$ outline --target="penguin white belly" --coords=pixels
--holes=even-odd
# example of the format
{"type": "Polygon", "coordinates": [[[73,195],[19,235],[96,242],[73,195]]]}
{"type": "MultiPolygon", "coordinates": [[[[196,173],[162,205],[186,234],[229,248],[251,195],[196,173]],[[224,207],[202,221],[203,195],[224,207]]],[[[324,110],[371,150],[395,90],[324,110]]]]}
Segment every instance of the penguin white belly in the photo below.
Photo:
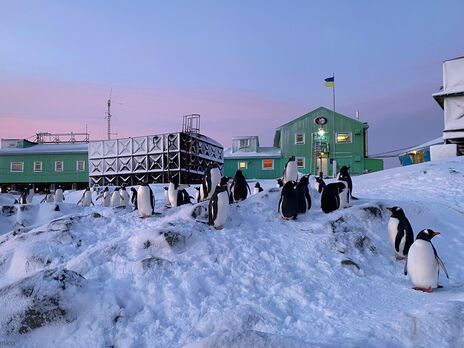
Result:
{"type": "Polygon", "coordinates": [[[214,226],[215,228],[219,228],[223,226],[227,220],[230,206],[229,205],[229,199],[227,191],[218,194],[218,199],[217,208],[218,210],[216,218],[214,221],[214,226]]]}
{"type": "Polygon", "coordinates": [[[284,175],[284,176],[283,180],[284,184],[289,181],[297,181],[298,179],[298,175],[297,166],[295,161],[290,161],[287,165],[284,175]]]}
{"type": "Polygon", "coordinates": [[[126,207],[128,205],[129,197],[128,193],[124,190],[120,191],[120,206],[126,207]]]}
{"type": "Polygon", "coordinates": [[[398,230],[397,230],[399,222],[399,220],[395,218],[390,218],[389,222],[388,223],[388,233],[391,244],[396,253],[395,247],[395,243],[396,237],[398,230]]]}
{"type": "Polygon", "coordinates": [[[171,183],[170,184],[168,190],[164,192],[167,192],[168,200],[169,204],[170,202],[171,207],[177,207],[178,205],[177,198],[178,194],[178,190],[176,190],[175,185],[171,183]]]}
{"type": "Polygon", "coordinates": [[[349,207],[349,192],[348,188],[345,188],[339,195],[340,198],[339,209],[341,209],[349,207]]]}
{"type": "Polygon", "coordinates": [[[26,200],[27,204],[33,203],[32,202],[34,195],[34,189],[30,189],[27,196],[26,200]]]}
{"type": "Polygon", "coordinates": [[[57,203],[62,203],[63,201],[63,191],[61,189],[57,189],[56,191],[55,189],[54,202],[57,203]]]}
{"type": "Polygon", "coordinates": [[[414,286],[421,288],[437,288],[438,284],[438,264],[431,243],[423,240],[416,240],[412,245],[409,250],[407,264],[407,271],[414,286]]]}
{"type": "Polygon", "coordinates": [[[283,207],[283,198],[282,198],[279,206],[279,210],[280,214],[283,219],[287,219],[286,218],[283,214],[282,205],[283,207]]]}
{"type": "Polygon", "coordinates": [[[110,193],[106,191],[105,193],[104,191],[103,198],[103,204],[101,204],[105,207],[109,207],[111,203],[111,197],[110,193]]]}
{"type": "Polygon", "coordinates": [[[82,200],[82,206],[85,207],[89,207],[91,205],[92,199],[92,195],[90,191],[86,191],[82,200]]]}
{"type": "Polygon", "coordinates": [[[254,193],[255,194],[259,193],[259,189],[258,188],[254,188],[253,194],[254,193]]]}
{"type": "Polygon", "coordinates": [[[199,200],[201,201],[205,199],[205,193],[203,187],[203,183],[200,187],[199,194],[199,200]]]}
{"type": "Polygon", "coordinates": [[[137,195],[137,200],[138,210],[140,214],[142,217],[151,216],[152,214],[152,206],[150,193],[150,189],[146,186],[141,186],[138,188],[137,195]]]}
{"type": "Polygon", "coordinates": [[[207,198],[210,199],[214,193],[216,188],[219,184],[221,179],[221,174],[218,168],[212,168],[210,172],[211,180],[211,187],[208,187],[209,192],[208,193],[207,198]]]}
{"type": "Polygon", "coordinates": [[[120,195],[118,191],[114,191],[111,197],[111,205],[112,207],[116,207],[120,206],[120,195]]]}
{"type": "Polygon", "coordinates": [[[201,189],[197,191],[196,194],[195,198],[195,202],[199,202],[200,200],[201,195],[200,197],[200,191],[201,189]]]}

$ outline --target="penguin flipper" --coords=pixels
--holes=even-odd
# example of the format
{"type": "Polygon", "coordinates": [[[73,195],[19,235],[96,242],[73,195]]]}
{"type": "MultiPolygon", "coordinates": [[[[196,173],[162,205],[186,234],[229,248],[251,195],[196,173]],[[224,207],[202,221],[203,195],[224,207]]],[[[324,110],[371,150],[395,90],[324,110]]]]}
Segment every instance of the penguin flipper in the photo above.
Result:
{"type": "Polygon", "coordinates": [[[280,209],[282,201],[282,195],[281,195],[278,205],[278,213],[282,212],[280,210],[280,209]]]}
{"type": "Polygon", "coordinates": [[[408,271],[407,273],[407,263],[408,261],[407,258],[404,266],[404,275],[407,275],[408,271]]]}
{"type": "Polygon", "coordinates": [[[398,231],[396,235],[395,242],[395,251],[397,252],[401,251],[399,249],[401,241],[405,235],[405,231],[406,232],[401,222],[398,225],[398,231]]]}
{"type": "Polygon", "coordinates": [[[448,280],[449,278],[449,276],[446,268],[444,263],[438,255],[436,255],[436,259],[438,263],[439,267],[441,267],[443,270],[448,280]]]}

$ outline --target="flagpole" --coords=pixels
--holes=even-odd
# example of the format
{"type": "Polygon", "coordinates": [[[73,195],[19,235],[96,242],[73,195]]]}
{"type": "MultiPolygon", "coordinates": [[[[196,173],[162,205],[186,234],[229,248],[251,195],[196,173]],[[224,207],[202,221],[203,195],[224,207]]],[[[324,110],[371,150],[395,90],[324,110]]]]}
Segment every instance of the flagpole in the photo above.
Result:
{"type": "MultiPolygon", "coordinates": [[[[333,75],[333,86],[332,84],[333,92],[333,141],[334,139],[333,146],[333,161],[336,161],[335,157],[336,155],[336,138],[335,133],[336,128],[335,125],[335,85],[334,72],[333,75]]],[[[334,178],[336,175],[336,173],[334,172],[332,172],[334,178]]],[[[332,167],[333,169],[333,166],[332,167]]]]}

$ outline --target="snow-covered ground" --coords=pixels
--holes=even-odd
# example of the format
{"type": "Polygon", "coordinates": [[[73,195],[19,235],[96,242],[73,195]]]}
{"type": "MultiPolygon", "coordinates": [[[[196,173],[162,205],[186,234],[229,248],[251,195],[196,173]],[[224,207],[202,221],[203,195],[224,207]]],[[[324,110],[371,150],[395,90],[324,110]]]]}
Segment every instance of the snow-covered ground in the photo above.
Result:
{"type": "Polygon", "coordinates": [[[164,207],[163,185],[154,185],[157,216],[143,220],[130,210],[97,207],[85,208],[75,206],[82,192],[68,192],[60,211],[54,211],[54,204],[38,204],[41,198],[36,196],[32,205],[9,207],[13,201],[10,195],[0,195],[0,270],[0,340],[17,346],[102,347],[374,347],[464,347],[464,158],[393,169],[354,178],[354,195],[360,198],[349,208],[329,214],[322,213],[317,193],[313,191],[313,206],[308,214],[299,216],[296,221],[282,221],[277,212],[279,194],[274,181],[261,182],[265,191],[231,207],[230,217],[224,229],[217,231],[195,220],[205,220],[205,203],[169,209],[164,207]],[[442,288],[429,294],[412,290],[408,278],[403,275],[404,262],[395,260],[387,235],[388,206],[397,205],[403,208],[416,233],[427,227],[443,233],[432,241],[449,270],[450,280],[441,277],[442,288]]]}

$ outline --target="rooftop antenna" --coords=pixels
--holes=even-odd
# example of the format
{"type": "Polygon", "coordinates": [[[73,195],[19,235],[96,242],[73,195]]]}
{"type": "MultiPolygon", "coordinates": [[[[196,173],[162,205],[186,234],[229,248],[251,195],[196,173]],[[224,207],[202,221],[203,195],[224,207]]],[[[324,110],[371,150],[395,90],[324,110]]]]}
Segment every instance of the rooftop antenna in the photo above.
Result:
{"type": "Polygon", "coordinates": [[[111,103],[112,91],[112,87],[111,89],[109,98],[107,102],[107,109],[105,119],[107,119],[107,139],[110,140],[111,140],[111,116],[112,118],[111,111],[111,103]]]}

